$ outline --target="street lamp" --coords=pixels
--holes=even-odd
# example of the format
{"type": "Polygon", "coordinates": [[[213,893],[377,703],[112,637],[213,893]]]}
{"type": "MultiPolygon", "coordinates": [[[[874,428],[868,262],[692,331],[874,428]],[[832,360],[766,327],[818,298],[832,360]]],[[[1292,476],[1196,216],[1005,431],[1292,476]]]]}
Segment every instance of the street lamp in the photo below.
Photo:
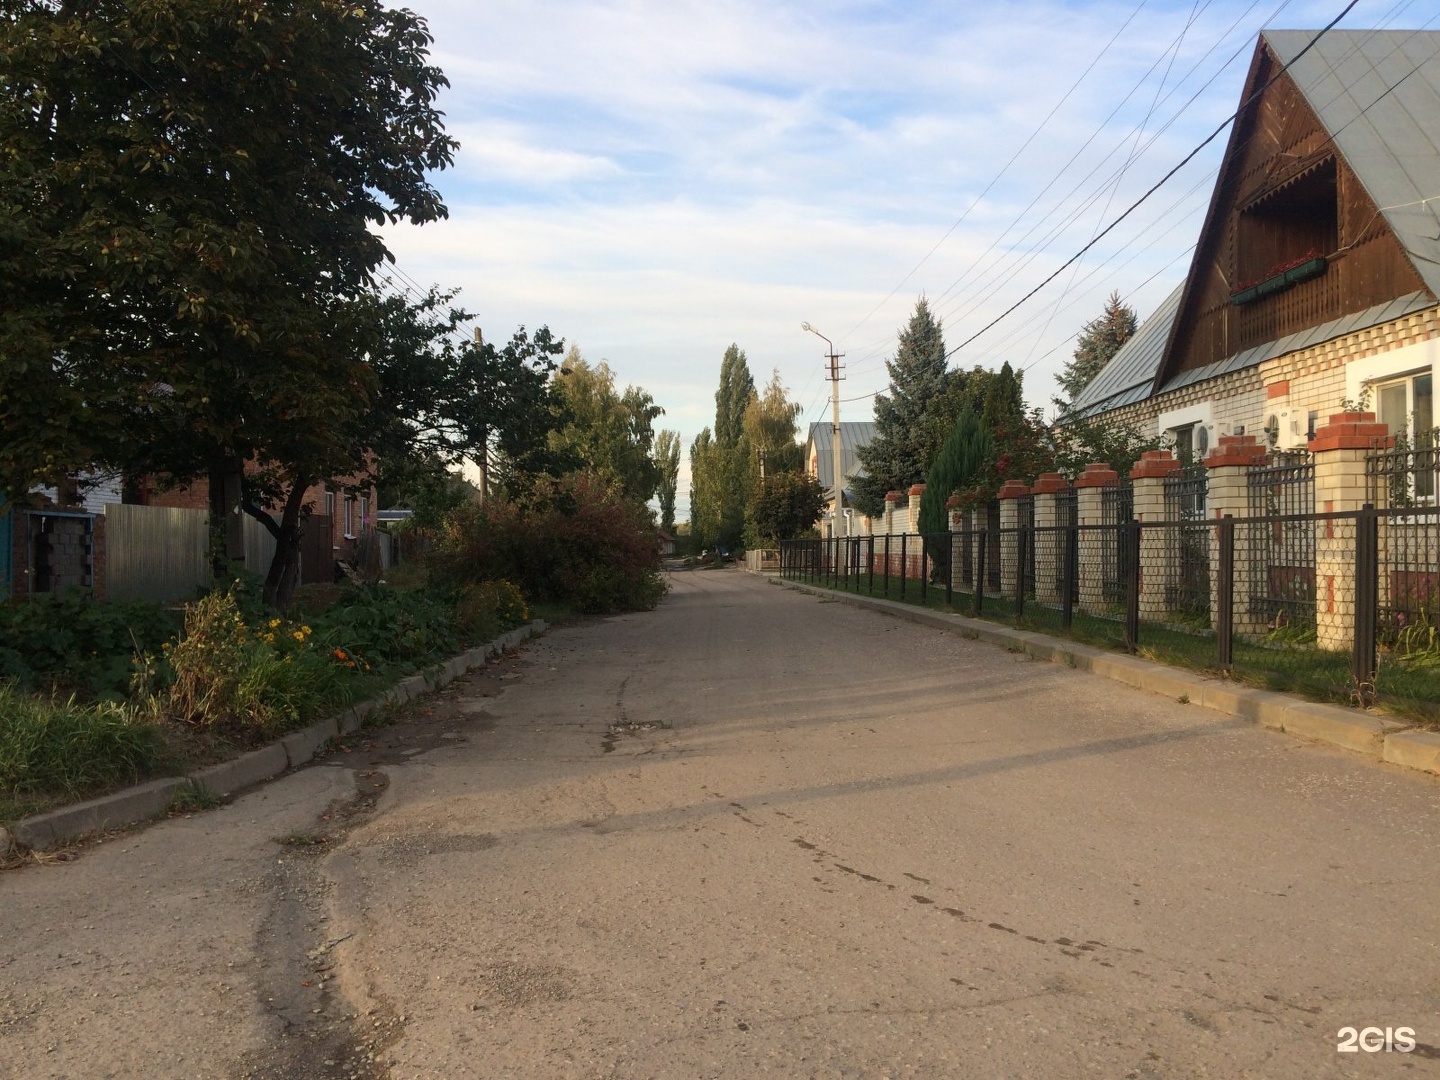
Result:
{"type": "Polygon", "coordinates": [[[839,359],[830,340],[807,322],[802,322],[802,330],[812,333],[824,340],[829,348],[827,356],[830,367],[830,377],[832,384],[832,458],[833,462],[835,522],[834,528],[836,537],[848,535],[848,518],[840,512],[843,505],[843,489],[842,458],[839,411],[839,359]]]}

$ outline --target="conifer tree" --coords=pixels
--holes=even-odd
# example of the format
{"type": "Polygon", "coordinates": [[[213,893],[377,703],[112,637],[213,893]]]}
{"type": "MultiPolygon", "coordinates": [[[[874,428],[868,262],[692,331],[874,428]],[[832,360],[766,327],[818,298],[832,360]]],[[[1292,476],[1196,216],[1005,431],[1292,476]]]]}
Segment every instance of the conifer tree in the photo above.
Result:
{"type": "Polygon", "coordinates": [[[899,345],[894,359],[886,362],[891,392],[875,397],[875,434],[869,445],[860,449],[859,458],[866,472],[851,483],[854,504],[862,513],[875,518],[884,512],[884,496],[891,490],[905,490],[922,479],[934,450],[927,445],[931,425],[927,421],[930,408],[943,399],[949,382],[941,322],[932,313],[925,297],[920,297],[907,327],[899,331],[899,345]]]}
{"type": "Polygon", "coordinates": [[[1056,377],[1065,395],[1065,402],[1057,401],[1060,405],[1073,401],[1110,361],[1119,350],[1134,334],[1137,328],[1137,319],[1134,310],[1122,302],[1118,292],[1111,292],[1101,316],[1086,323],[1079,336],[1072,359],[1056,377]]]}
{"type": "Polygon", "coordinates": [[[951,495],[974,484],[982,477],[995,455],[994,442],[990,432],[972,410],[967,408],[961,414],[925,477],[925,491],[921,499],[919,526],[922,534],[944,533],[948,528],[945,506],[951,495]]]}

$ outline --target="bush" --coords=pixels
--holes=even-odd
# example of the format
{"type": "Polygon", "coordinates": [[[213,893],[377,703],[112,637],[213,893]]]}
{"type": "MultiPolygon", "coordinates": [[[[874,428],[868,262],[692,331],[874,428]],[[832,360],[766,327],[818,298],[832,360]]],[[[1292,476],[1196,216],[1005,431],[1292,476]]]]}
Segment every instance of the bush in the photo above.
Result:
{"type": "Polygon", "coordinates": [[[36,698],[8,684],[0,684],[0,792],[13,796],[40,793],[84,794],[108,787],[141,781],[161,770],[167,762],[166,744],[158,726],[135,717],[127,708],[113,702],[80,704],[72,697],[65,701],[36,698]]]}
{"type": "Polygon", "coordinates": [[[416,590],[399,590],[376,584],[353,586],[339,603],[312,619],[316,641],[331,651],[345,654],[341,661],[356,660],[358,667],[368,664],[377,669],[396,669],[406,674],[458,652],[461,641],[451,606],[438,597],[416,590]]]}
{"type": "Polygon", "coordinates": [[[274,734],[300,725],[352,698],[350,663],[338,662],[315,648],[311,629],[274,618],[258,627],[249,627],[237,607],[233,593],[214,592],[187,606],[183,637],[164,646],[173,680],[159,691],[149,685],[146,700],[150,714],[211,731],[239,733],[247,737],[274,734]]]}
{"type": "Polygon", "coordinates": [[[519,588],[509,581],[468,581],[460,587],[454,605],[455,626],[467,641],[487,641],[530,620],[529,609],[519,588]]]}
{"type": "Polygon", "coordinates": [[[507,580],[516,582],[530,600],[568,603],[583,612],[600,614],[653,608],[665,592],[656,532],[649,510],[594,473],[583,472],[543,482],[525,503],[495,501],[455,511],[446,521],[430,564],[436,579],[455,588],[477,580],[507,580]]]}
{"type": "Polygon", "coordinates": [[[98,602],[74,591],[63,597],[40,596],[21,604],[0,606],[0,678],[13,680],[20,689],[73,692],[84,698],[116,700],[124,695],[132,672],[137,646],[140,653],[155,652],[178,630],[179,620],[173,612],[153,604],[98,602]]]}

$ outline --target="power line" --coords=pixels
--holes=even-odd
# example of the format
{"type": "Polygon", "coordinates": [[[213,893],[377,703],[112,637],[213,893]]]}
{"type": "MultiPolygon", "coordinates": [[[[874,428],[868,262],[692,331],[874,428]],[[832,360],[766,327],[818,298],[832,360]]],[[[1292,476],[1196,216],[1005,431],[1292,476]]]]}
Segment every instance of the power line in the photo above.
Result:
{"type": "Polygon", "coordinates": [[[1117,218],[1079,251],[1001,314],[946,354],[947,358],[975,340],[1016,310],[1080,258],[1121,223],[1223,131],[1266,89],[1313,48],[1315,44],[1357,4],[1359,0],[1351,0],[1340,14],[1315,35],[1307,45],[1260,88],[1242,103],[1239,108],[1117,218]]]}

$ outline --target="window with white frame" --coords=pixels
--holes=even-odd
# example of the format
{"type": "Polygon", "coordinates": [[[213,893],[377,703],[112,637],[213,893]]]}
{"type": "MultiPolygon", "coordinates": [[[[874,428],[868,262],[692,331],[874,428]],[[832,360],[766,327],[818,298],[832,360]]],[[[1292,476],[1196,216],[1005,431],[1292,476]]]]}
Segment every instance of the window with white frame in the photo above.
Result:
{"type": "Polygon", "coordinates": [[[355,500],[353,496],[346,496],[344,500],[344,531],[346,536],[354,536],[356,531],[354,526],[355,510],[355,500]]]}
{"type": "Polygon", "coordinates": [[[334,492],[326,490],[324,498],[325,516],[329,518],[333,524],[335,512],[335,496],[334,492]]]}
{"type": "Polygon", "coordinates": [[[368,496],[360,496],[358,501],[359,505],[359,517],[358,526],[363,529],[368,522],[369,512],[369,500],[368,496]]]}
{"type": "Polygon", "coordinates": [[[1433,443],[1434,420],[1433,403],[1433,374],[1429,369],[1388,381],[1373,383],[1371,387],[1378,421],[1387,425],[1393,435],[1402,436],[1412,447],[1429,446],[1433,443]]]}

